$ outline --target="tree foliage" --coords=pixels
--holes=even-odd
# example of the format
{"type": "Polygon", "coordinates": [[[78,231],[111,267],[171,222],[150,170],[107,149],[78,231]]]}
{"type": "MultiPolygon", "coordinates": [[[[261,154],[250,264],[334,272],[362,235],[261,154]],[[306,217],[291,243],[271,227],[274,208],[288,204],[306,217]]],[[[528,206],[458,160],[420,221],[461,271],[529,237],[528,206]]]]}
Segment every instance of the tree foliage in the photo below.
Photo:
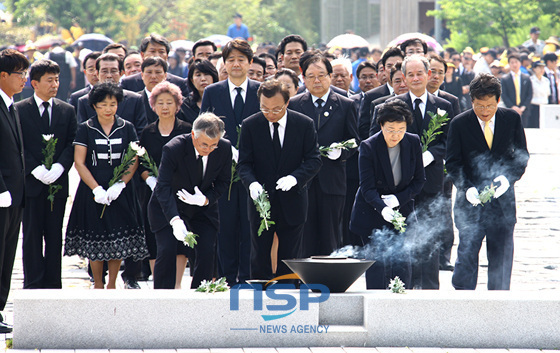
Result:
{"type": "Polygon", "coordinates": [[[553,29],[542,27],[543,20],[548,18],[548,22],[553,28],[557,25],[552,20],[560,18],[560,11],[557,0],[495,0],[491,1],[483,0],[464,0],[460,1],[448,0],[440,0],[441,10],[430,11],[427,15],[432,15],[446,20],[447,27],[451,30],[452,34],[448,45],[458,48],[463,48],[468,45],[475,48],[499,46],[508,47],[519,45],[527,40],[530,27],[538,24],[541,28],[541,37],[553,29]]]}

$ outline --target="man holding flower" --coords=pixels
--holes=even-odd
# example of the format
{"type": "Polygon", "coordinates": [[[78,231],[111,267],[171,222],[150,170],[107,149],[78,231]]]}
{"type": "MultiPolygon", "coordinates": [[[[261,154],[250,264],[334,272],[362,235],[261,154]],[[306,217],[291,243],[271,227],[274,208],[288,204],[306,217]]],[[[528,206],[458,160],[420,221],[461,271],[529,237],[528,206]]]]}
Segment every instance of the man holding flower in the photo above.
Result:
{"type": "Polygon", "coordinates": [[[58,90],[60,68],[55,61],[43,59],[33,63],[30,68],[31,85],[34,89],[34,95],[16,104],[21,119],[26,165],[26,204],[23,215],[23,247],[24,289],[49,288],[62,288],[61,277],[61,257],[63,220],[68,194],[68,173],[73,163],[73,141],[75,137],[77,125],[74,109],[70,104],[55,98],[58,90]]]}

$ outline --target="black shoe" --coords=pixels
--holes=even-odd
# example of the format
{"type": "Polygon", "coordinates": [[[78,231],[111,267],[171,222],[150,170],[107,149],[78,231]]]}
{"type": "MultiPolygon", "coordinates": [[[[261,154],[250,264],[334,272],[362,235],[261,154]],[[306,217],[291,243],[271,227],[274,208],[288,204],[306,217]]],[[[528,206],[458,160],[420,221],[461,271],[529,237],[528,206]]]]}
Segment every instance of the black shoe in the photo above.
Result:
{"type": "Polygon", "coordinates": [[[439,268],[440,270],[445,271],[454,271],[454,267],[449,261],[445,261],[447,262],[440,263],[439,268]]]}
{"type": "Polygon", "coordinates": [[[135,279],[126,279],[128,280],[124,280],[124,288],[127,289],[141,289],[141,288],[138,283],[135,279]]]}
{"type": "Polygon", "coordinates": [[[13,329],[12,327],[4,322],[0,322],[0,334],[3,334],[12,333],[13,329]]]}

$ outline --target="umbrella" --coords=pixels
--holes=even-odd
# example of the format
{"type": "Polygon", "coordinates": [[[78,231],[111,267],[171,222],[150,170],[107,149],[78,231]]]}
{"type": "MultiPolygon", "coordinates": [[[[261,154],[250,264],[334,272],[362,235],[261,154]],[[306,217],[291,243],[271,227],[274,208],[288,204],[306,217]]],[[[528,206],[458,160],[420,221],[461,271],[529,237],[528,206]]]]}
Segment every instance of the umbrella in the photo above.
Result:
{"type": "Polygon", "coordinates": [[[442,52],[443,48],[434,38],[427,35],[416,32],[412,32],[410,33],[406,33],[399,36],[393,40],[388,44],[388,47],[392,47],[397,45],[409,39],[417,38],[422,40],[426,42],[428,46],[432,47],[436,52],[442,52]]]}
{"type": "Polygon", "coordinates": [[[186,50],[192,50],[192,48],[194,44],[194,42],[186,40],[175,40],[170,43],[173,50],[177,50],[178,48],[182,48],[186,50]]]}
{"type": "Polygon", "coordinates": [[[208,37],[204,38],[205,40],[209,40],[213,42],[219,48],[223,46],[233,39],[232,38],[228,36],[224,35],[215,34],[208,37]]]}
{"type": "Polygon", "coordinates": [[[62,45],[64,42],[61,37],[57,36],[55,37],[51,36],[47,36],[37,40],[34,44],[37,50],[45,50],[49,49],[52,45],[57,44],[58,44],[62,45]]]}
{"type": "Polygon", "coordinates": [[[113,40],[109,38],[104,35],[96,33],[88,33],[90,34],[85,34],[79,37],[72,45],[77,45],[79,42],[85,48],[89,49],[93,51],[101,51],[109,44],[113,43],[113,40]]]}
{"type": "Polygon", "coordinates": [[[335,37],[328,42],[327,47],[339,47],[343,49],[347,49],[363,47],[369,47],[369,42],[362,37],[354,34],[343,34],[335,37]]]}

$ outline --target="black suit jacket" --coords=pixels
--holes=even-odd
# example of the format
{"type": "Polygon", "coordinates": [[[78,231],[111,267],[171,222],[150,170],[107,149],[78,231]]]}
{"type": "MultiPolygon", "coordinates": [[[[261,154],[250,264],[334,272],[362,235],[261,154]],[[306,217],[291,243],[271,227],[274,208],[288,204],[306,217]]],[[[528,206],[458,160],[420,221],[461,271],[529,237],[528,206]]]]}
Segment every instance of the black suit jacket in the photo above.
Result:
{"type": "MultiPolygon", "coordinates": [[[[144,128],[147,124],[146,112],[142,98],[140,94],[126,90],[123,90],[124,97],[122,102],[119,103],[116,115],[132,123],[136,130],[137,135],[139,136],[144,128]]],[[[89,104],[89,96],[86,95],[78,99],[78,110],[77,117],[78,123],[83,122],[96,115],[95,111],[89,104]]]]}
{"type": "MultiPolygon", "coordinates": [[[[388,84],[385,84],[370,90],[364,94],[360,108],[358,116],[358,125],[360,131],[368,131],[371,124],[372,117],[371,112],[373,111],[371,107],[372,102],[377,99],[383,97],[387,96],[391,94],[388,84]]],[[[367,138],[364,133],[363,137],[367,138]]]]}
{"type": "Polygon", "coordinates": [[[511,185],[507,192],[497,199],[491,201],[490,206],[494,207],[498,205],[502,209],[504,218],[494,220],[498,222],[503,221],[511,225],[516,223],[516,213],[514,183],[521,178],[525,171],[529,158],[523,126],[519,114],[510,109],[498,108],[495,117],[495,126],[493,142],[491,151],[488,147],[479,121],[472,109],[465,112],[456,117],[450,124],[447,153],[446,168],[457,189],[457,194],[455,207],[475,213],[482,212],[487,206],[474,207],[466,200],[465,191],[471,187],[476,187],[479,192],[486,186],[490,185],[497,176],[503,175],[507,178],[511,185]]]}
{"type": "Polygon", "coordinates": [[[47,122],[43,120],[39,114],[39,109],[33,96],[17,103],[17,108],[20,115],[22,128],[25,152],[26,172],[26,197],[35,197],[39,195],[43,188],[49,187],[35,178],[31,173],[37,166],[41,165],[44,158],[42,151],[45,146],[42,136],[44,134],[54,134],[54,138],[58,139],[55,149],[55,153],[53,163],[59,163],[64,167],[65,171],[61,176],[54,184],[63,186],[55,195],[55,197],[66,198],[68,195],[68,172],[72,166],[74,159],[74,152],[73,143],[76,133],[77,125],[75,111],[71,105],[55,98],[53,102],[51,122],[50,127],[47,122]]]}
{"type": "Polygon", "coordinates": [[[200,185],[194,184],[192,180],[196,178],[195,174],[196,156],[191,134],[184,134],[175,137],[168,143],[163,148],[157,183],[148,206],[148,216],[152,231],[157,232],[169,225],[170,220],[178,215],[183,219],[191,219],[195,217],[203,217],[218,230],[219,224],[218,199],[229,186],[231,174],[231,161],[232,157],[231,144],[226,139],[220,139],[217,149],[210,153],[204,177],[200,185]],[[194,186],[198,186],[201,191],[209,200],[208,205],[202,207],[189,205],[179,200],[176,194],[180,189],[185,189],[190,193],[194,193],[194,186]]]}
{"type": "Polygon", "coordinates": [[[248,79],[247,89],[244,107],[241,120],[236,122],[228,84],[228,80],[217,82],[206,87],[204,91],[200,112],[212,112],[224,120],[226,133],[224,137],[230,141],[233,146],[237,145],[238,136],[237,129],[241,124],[244,119],[260,111],[260,103],[257,97],[257,93],[260,83],[256,81],[248,79]]]}
{"type": "Polygon", "coordinates": [[[78,109],[78,101],[82,96],[86,95],[90,92],[91,88],[91,87],[90,83],[84,88],[79,90],[71,94],[71,95],[68,101],[74,108],[76,113],[77,113],[78,109]]]}
{"type": "MultiPolygon", "coordinates": [[[[119,85],[124,89],[134,92],[138,92],[144,89],[145,85],[141,76],[141,72],[130,76],[123,77],[119,85]]],[[[167,72],[167,76],[166,80],[178,86],[181,90],[183,96],[187,96],[190,91],[187,84],[187,80],[167,72]]]]}
{"type": "Polygon", "coordinates": [[[444,99],[450,103],[451,103],[453,110],[453,116],[456,116],[461,113],[460,103],[458,97],[452,94],[447,92],[440,89],[438,93],[438,96],[443,99],[444,99]]]}
{"type": "Polygon", "coordinates": [[[140,90],[142,91],[136,92],[142,96],[142,100],[146,113],[147,123],[148,125],[158,120],[158,117],[150,105],[149,100],[149,99],[145,90],[140,90]]]}
{"type": "MultiPolygon", "coordinates": [[[[318,148],[317,137],[312,119],[297,112],[288,110],[286,127],[280,159],[277,165],[274,159],[274,154],[269,122],[260,111],[243,121],[240,140],[239,172],[242,182],[246,188],[255,181],[259,182],[268,192],[271,202],[276,201],[282,208],[282,212],[288,224],[293,225],[303,224],[307,220],[308,201],[306,185],[318,172],[322,164],[318,148]],[[297,185],[289,191],[285,192],[276,190],[276,183],[278,179],[291,174],[297,181],[297,185]]],[[[252,218],[259,217],[254,207],[250,207],[249,211],[252,218]]]]}
{"type": "MultiPolygon", "coordinates": [[[[443,162],[446,153],[447,139],[449,124],[445,124],[442,128],[443,133],[436,136],[435,140],[430,143],[427,150],[434,156],[434,161],[425,168],[426,182],[423,191],[432,194],[442,192],[444,175],[443,170],[443,162]]],[[[436,113],[438,109],[444,109],[448,114],[450,121],[455,117],[451,103],[443,99],[428,93],[428,97],[423,122],[418,122],[414,121],[411,125],[407,126],[407,131],[415,134],[421,137],[428,128],[431,120],[428,112],[436,113]]],[[[394,97],[389,100],[397,99],[404,100],[413,112],[413,102],[412,104],[410,93],[405,93],[394,97]]]]}
{"type": "MultiPolygon", "coordinates": [[[[370,124],[366,138],[372,136],[381,130],[377,123],[376,120],[379,107],[389,99],[396,96],[393,92],[393,94],[375,99],[376,100],[372,101],[371,108],[371,119],[370,124]]],[[[363,134],[362,130],[359,134],[363,134]]]]}
{"type": "MultiPolygon", "coordinates": [[[[344,90],[332,85],[330,85],[330,89],[336,93],[341,95],[345,97],[347,97],[349,96],[347,91],[344,90]]],[[[299,94],[307,92],[307,89],[304,83],[302,86],[298,87],[297,93],[295,94],[299,94]]]]}
{"type": "Polygon", "coordinates": [[[360,181],[360,187],[357,192],[351,219],[350,230],[362,236],[370,236],[372,229],[379,229],[389,224],[381,217],[381,212],[386,205],[380,196],[393,194],[397,197],[400,205],[399,210],[406,217],[414,210],[414,197],[421,191],[426,179],[425,178],[422,156],[422,151],[419,137],[413,134],[406,133],[400,143],[401,172],[402,176],[399,184],[395,185],[387,146],[383,134],[379,132],[361,143],[359,153],[360,181]]]}
{"type": "Polygon", "coordinates": [[[15,125],[3,100],[0,97],[0,192],[10,191],[12,201],[12,206],[19,207],[23,207],[25,194],[24,184],[25,166],[23,140],[19,116],[17,112],[17,107],[15,112],[16,120],[15,125]]]}
{"type": "MultiPolygon", "coordinates": [[[[354,138],[358,145],[360,140],[358,136],[356,118],[353,102],[349,99],[338,94],[331,90],[323,108],[324,113],[317,117],[316,112],[316,108],[313,102],[311,93],[308,92],[292,97],[289,103],[289,108],[312,118],[317,131],[319,146],[328,146],[335,142],[342,142],[354,138]]],[[[336,160],[332,160],[326,157],[322,157],[323,164],[317,177],[319,181],[321,189],[324,193],[334,195],[345,195],[346,191],[346,170],[345,163],[348,158],[356,152],[357,148],[347,150],[343,149],[340,157],[336,160]]]]}
{"type": "MultiPolygon", "coordinates": [[[[520,96],[520,102],[519,107],[524,107],[526,108],[523,114],[523,117],[528,117],[531,115],[531,111],[530,106],[533,94],[532,87],[532,83],[530,79],[529,75],[520,73],[520,79],[521,87],[520,96]]],[[[515,87],[513,79],[512,74],[507,74],[501,79],[502,87],[502,99],[507,108],[510,108],[514,106],[517,106],[516,102],[516,98],[515,87]]]]}
{"type": "Polygon", "coordinates": [[[558,104],[558,98],[557,93],[558,89],[556,89],[556,95],[552,88],[552,85],[556,85],[558,83],[556,78],[550,77],[555,75],[549,74],[549,73],[545,71],[544,76],[548,78],[550,82],[551,90],[551,94],[548,99],[549,100],[549,104],[558,104]]]}

